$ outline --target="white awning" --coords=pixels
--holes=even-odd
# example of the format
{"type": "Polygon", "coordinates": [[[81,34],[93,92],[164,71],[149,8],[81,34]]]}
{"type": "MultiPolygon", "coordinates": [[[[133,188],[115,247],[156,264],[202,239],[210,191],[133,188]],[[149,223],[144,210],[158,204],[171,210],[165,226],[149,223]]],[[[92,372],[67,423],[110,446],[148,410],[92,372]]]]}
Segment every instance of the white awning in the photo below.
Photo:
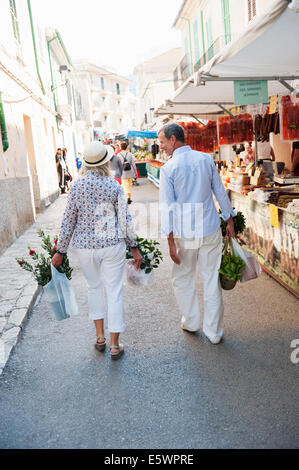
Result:
{"type": "Polygon", "coordinates": [[[202,76],[236,77],[287,77],[299,75],[299,14],[289,8],[289,0],[275,0],[262,14],[254,18],[249,24],[244,33],[237,38],[200,69],[195,75],[195,83],[199,83],[202,76]]]}
{"type": "Polygon", "coordinates": [[[244,80],[248,79],[263,80],[268,80],[269,97],[276,94],[284,94],[288,92],[286,85],[292,90],[294,80],[299,78],[299,14],[289,8],[289,0],[275,0],[273,4],[260,15],[252,20],[244,32],[198,71],[194,76],[189,78],[177,91],[172,99],[166,102],[155,111],[156,115],[170,114],[175,115],[194,115],[203,119],[210,119],[223,112],[221,107],[230,108],[234,106],[234,80],[244,80]]]}

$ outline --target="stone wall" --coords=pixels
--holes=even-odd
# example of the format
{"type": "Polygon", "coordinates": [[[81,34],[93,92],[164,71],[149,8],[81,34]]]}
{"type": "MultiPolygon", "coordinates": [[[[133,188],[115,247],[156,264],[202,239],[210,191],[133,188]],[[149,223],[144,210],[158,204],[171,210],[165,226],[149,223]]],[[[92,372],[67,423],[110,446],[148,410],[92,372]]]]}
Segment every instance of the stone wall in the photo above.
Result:
{"type": "Polygon", "coordinates": [[[33,223],[35,219],[35,215],[32,203],[32,197],[30,187],[30,177],[19,178],[0,179],[0,192],[1,196],[0,201],[0,255],[9,246],[33,223]]]}

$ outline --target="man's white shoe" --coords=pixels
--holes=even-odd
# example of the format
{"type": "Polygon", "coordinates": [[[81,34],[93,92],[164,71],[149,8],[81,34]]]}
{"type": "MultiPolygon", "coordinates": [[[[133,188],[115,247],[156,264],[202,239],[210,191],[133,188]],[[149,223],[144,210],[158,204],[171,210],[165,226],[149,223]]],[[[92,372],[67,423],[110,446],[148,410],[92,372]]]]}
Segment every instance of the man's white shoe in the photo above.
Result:
{"type": "Polygon", "coordinates": [[[186,326],[182,325],[181,326],[182,330],[185,331],[189,332],[190,333],[195,333],[199,330],[190,330],[184,327],[186,326]]]}
{"type": "Polygon", "coordinates": [[[222,337],[218,338],[211,338],[206,335],[209,340],[213,345],[217,345],[218,344],[222,341],[222,337]]]}

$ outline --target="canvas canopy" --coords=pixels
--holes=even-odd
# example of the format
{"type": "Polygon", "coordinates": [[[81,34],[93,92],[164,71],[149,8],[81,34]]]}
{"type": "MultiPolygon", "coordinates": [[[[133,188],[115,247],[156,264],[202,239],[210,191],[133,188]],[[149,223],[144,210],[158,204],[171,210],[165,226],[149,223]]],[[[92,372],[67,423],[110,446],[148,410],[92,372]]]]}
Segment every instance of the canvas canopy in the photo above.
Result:
{"type": "Polygon", "coordinates": [[[254,18],[243,33],[206,64],[195,74],[191,77],[178,89],[173,98],[162,105],[155,111],[156,115],[170,114],[177,115],[192,115],[206,119],[210,119],[223,112],[223,107],[226,109],[234,106],[234,80],[267,80],[269,96],[277,94],[284,94],[294,90],[293,80],[299,79],[299,52],[297,44],[299,43],[299,14],[289,8],[290,0],[275,0],[263,14],[254,18]]]}
{"type": "Polygon", "coordinates": [[[157,132],[155,131],[128,131],[127,138],[137,137],[146,138],[153,138],[153,139],[158,137],[157,132]]]}

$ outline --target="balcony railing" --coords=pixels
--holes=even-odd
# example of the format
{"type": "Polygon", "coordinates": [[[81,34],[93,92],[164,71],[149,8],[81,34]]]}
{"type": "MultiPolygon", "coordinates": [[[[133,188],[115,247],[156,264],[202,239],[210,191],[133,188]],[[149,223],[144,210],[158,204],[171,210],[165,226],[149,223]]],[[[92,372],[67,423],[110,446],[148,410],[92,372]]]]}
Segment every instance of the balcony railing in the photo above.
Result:
{"type": "Polygon", "coordinates": [[[175,89],[179,88],[180,85],[185,82],[190,75],[191,75],[191,70],[190,72],[191,67],[189,63],[187,62],[187,58],[185,55],[179,64],[174,71],[173,74],[174,85],[175,89]]]}
{"type": "Polygon", "coordinates": [[[233,37],[232,35],[222,35],[217,38],[214,42],[207,50],[200,59],[195,65],[195,71],[196,71],[215,56],[217,54],[228,44],[232,41],[233,37]]]}

